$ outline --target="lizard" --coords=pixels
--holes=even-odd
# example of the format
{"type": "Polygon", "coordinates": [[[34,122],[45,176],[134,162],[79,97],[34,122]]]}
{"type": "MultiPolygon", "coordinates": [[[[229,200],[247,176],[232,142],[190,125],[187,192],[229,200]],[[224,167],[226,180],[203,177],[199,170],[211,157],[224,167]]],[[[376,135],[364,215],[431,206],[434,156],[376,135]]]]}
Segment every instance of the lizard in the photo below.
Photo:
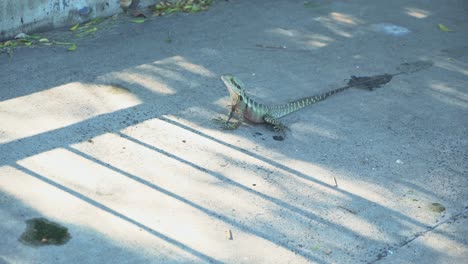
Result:
{"type": "Polygon", "coordinates": [[[227,74],[220,77],[229,92],[231,100],[231,110],[226,121],[219,118],[214,120],[223,124],[223,128],[231,130],[236,129],[242,124],[245,119],[253,123],[266,123],[272,125],[275,131],[283,131],[288,128],[278,119],[289,114],[297,111],[315,103],[322,101],[331,96],[352,87],[364,88],[372,91],[375,88],[390,81],[391,77],[397,74],[387,74],[374,77],[358,77],[352,76],[347,86],[328,91],[322,94],[306,97],[284,104],[272,106],[263,104],[256,101],[247,95],[244,84],[235,76],[227,74]],[[228,123],[233,116],[236,112],[240,120],[236,123],[228,123]],[[374,81],[374,85],[368,85],[369,81],[374,81]],[[360,78],[367,78],[365,81],[360,78]]]}

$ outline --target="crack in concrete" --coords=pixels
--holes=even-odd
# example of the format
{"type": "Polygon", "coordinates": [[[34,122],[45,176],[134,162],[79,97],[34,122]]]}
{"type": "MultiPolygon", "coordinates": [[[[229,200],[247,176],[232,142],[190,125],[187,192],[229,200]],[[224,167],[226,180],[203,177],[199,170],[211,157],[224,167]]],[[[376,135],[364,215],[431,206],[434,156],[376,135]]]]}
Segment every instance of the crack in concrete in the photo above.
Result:
{"type": "Polygon", "coordinates": [[[374,260],[368,262],[368,264],[372,264],[377,262],[383,259],[389,255],[393,254],[399,249],[405,246],[420,237],[434,230],[443,224],[452,222],[452,223],[457,220],[463,215],[468,212],[468,206],[464,206],[466,207],[461,211],[442,221],[433,226],[427,228],[425,231],[419,232],[407,238],[396,246],[392,246],[382,250],[377,256],[374,260]]]}

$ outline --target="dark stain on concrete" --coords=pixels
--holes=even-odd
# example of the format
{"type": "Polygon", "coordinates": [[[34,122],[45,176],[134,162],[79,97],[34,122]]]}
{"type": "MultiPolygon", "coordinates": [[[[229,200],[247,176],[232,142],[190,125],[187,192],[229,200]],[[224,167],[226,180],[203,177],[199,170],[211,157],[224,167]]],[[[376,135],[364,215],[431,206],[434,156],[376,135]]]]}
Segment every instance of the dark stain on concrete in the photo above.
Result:
{"type": "Polygon", "coordinates": [[[55,223],[44,218],[34,218],[26,221],[27,226],[25,231],[18,240],[26,245],[36,247],[40,246],[53,245],[62,245],[66,243],[71,237],[66,227],[64,227],[57,223],[55,223]]]}

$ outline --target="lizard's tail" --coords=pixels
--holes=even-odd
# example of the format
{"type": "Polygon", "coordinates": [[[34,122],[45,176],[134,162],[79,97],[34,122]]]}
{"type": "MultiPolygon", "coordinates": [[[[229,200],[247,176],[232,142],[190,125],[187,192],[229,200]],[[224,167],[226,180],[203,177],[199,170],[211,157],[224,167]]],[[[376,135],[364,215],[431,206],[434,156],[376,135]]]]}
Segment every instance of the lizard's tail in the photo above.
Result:
{"type": "Polygon", "coordinates": [[[344,91],[352,86],[347,86],[336,89],[317,95],[303,98],[293,101],[289,103],[272,107],[271,111],[274,117],[277,118],[284,116],[299,110],[308,106],[315,103],[322,101],[331,96],[335,94],[344,91]]]}

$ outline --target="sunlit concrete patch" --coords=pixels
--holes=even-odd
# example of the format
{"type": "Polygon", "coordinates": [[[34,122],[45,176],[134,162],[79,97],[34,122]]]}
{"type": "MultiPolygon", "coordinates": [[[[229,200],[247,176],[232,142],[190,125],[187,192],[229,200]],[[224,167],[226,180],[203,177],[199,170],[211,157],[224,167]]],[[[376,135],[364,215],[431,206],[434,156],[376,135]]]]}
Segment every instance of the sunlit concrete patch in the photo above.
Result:
{"type": "MultiPolygon", "coordinates": [[[[266,164],[257,164],[256,159],[237,151],[233,151],[172,123],[159,119],[153,119],[141,123],[137,127],[129,127],[116,134],[108,134],[94,138],[92,143],[82,143],[71,146],[70,151],[121,174],[123,179],[113,178],[112,182],[125,181],[117,184],[125,187],[125,191],[118,194],[115,205],[132,211],[131,215],[137,215],[142,222],[150,221],[152,214],[157,220],[157,230],[164,230],[173,237],[197,249],[201,248],[210,255],[218,256],[219,252],[228,252],[234,242],[237,251],[268,262],[269,257],[259,255],[258,251],[252,252],[252,243],[244,243],[243,236],[262,248],[281,251],[288,259],[292,257],[284,239],[276,236],[278,232],[287,232],[288,228],[284,225],[266,221],[255,221],[259,214],[278,218],[278,211],[284,211],[281,223],[285,223],[289,216],[301,218],[300,224],[311,221],[314,214],[307,209],[282,200],[283,193],[275,194],[275,186],[262,177],[269,174],[268,170],[274,170],[273,166],[266,164]],[[232,229],[235,240],[225,240],[226,228],[232,229]],[[251,169],[263,165],[263,172],[258,175],[252,174],[251,169]],[[131,203],[127,206],[128,200],[143,199],[138,203],[131,203]],[[154,208],[154,210],[139,210],[135,208],[154,208]],[[151,188],[153,193],[146,193],[147,188],[151,188]],[[141,187],[132,189],[133,184],[141,187]],[[162,193],[166,198],[158,196],[162,193]],[[190,222],[184,221],[191,218],[190,222]]],[[[318,220],[318,226],[327,226],[318,220]]]]}
{"type": "Polygon", "coordinates": [[[275,28],[268,31],[273,34],[282,36],[287,37],[292,41],[301,44],[305,45],[311,48],[321,48],[327,46],[332,42],[335,41],[333,38],[320,34],[312,33],[314,34],[302,32],[295,29],[275,28]]]}
{"type": "Polygon", "coordinates": [[[331,31],[337,35],[343,37],[350,38],[354,35],[350,31],[354,28],[363,23],[361,20],[351,15],[337,12],[332,12],[325,16],[320,16],[314,20],[318,22],[331,31]]]}
{"type": "Polygon", "coordinates": [[[331,130],[329,130],[323,127],[320,127],[316,125],[311,125],[310,123],[302,122],[293,123],[290,127],[292,131],[293,136],[298,139],[306,141],[311,135],[317,135],[325,138],[339,140],[337,139],[342,139],[342,136],[331,130]]]}
{"type": "Polygon", "coordinates": [[[194,63],[181,56],[175,56],[163,60],[154,62],[155,65],[164,66],[171,66],[171,65],[175,66],[180,70],[182,70],[190,72],[194,74],[206,77],[214,77],[215,75],[209,70],[203,66],[194,63]]]}
{"type": "MultiPolygon", "coordinates": [[[[192,145],[189,151],[175,147],[168,148],[168,142],[173,142],[183,130],[161,120],[150,120],[138,126],[137,131],[130,127],[120,133],[102,135],[85,142],[61,149],[56,149],[19,161],[18,165],[56,184],[56,188],[70,194],[81,202],[91,204],[95,210],[102,211],[130,225],[124,230],[139,237],[139,232],[130,231],[133,221],[182,243],[193,250],[218,259],[228,260],[240,253],[257,261],[271,262],[275,260],[273,255],[263,256],[257,251],[252,251],[252,245],[281,252],[283,261],[300,260],[282,241],[277,241],[274,233],[268,233],[259,226],[247,224],[239,220],[240,215],[252,217],[258,212],[258,206],[262,204],[266,205],[276,200],[272,198],[264,199],[262,195],[251,192],[249,187],[232,186],[229,179],[220,173],[197,165],[207,163],[211,157],[202,155],[210,153],[209,149],[198,151],[202,143],[192,139],[186,146],[192,145]],[[232,230],[236,240],[226,239],[226,229],[232,230]],[[161,133],[174,135],[164,140],[161,133]],[[231,252],[229,249],[234,246],[236,250],[231,252]]],[[[104,234],[111,224],[106,222],[106,227],[86,222],[82,224],[104,234]]],[[[138,245],[150,249],[157,245],[155,241],[144,241],[138,245]]],[[[38,210],[46,205],[46,201],[37,206],[28,196],[27,201],[38,210]]],[[[112,234],[108,234],[111,239],[123,239],[112,234]]],[[[131,243],[127,237],[121,243],[131,243]]],[[[162,240],[161,244],[165,242],[171,247],[171,242],[162,240]]],[[[277,207],[282,203],[275,202],[277,207]]]]}
{"type": "Polygon", "coordinates": [[[438,58],[440,59],[436,60],[435,65],[436,66],[443,69],[454,72],[459,73],[465,76],[468,76],[468,68],[465,62],[453,60],[447,60],[447,58],[438,58]]]}
{"type": "Polygon", "coordinates": [[[410,16],[415,18],[422,19],[426,18],[431,15],[431,12],[427,10],[422,9],[414,7],[407,7],[404,9],[406,14],[410,16]]]}
{"type": "MultiPolygon", "coordinates": [[[[457,97],[462,100],[467,101],[468,101],[468,93],[466,93],[459,91],[460,90],[448,84],[449,83],[434,82],[429,86],[435,91],[437,91],[445,94],[450,95],[457,97]]],[[[468,86],[468,82],[464,82],[466,83],[461,84],[461,87],[466,87],[468,86]]]]}
{"type": "Polygon", "coordinates": [[[352,15],[335,12],[331,12],[329,15],[330,18],[338,23],[346,25],[350,25],[354,26],[362,22],[361,21],[361,20],[356,18],[353,16],[352,15]]]}
{"type": "MultiPolygon", "coordinates": [[[[457,87],[450,86],[446,83],[437,82],[433,82],[430,86],[433,91],[431,94],[433,97],[435,99],[442,102],[465,109],[468,109],[468,94],[460,91],[460,89],[455,88],[457,87]]],[[[467,87],[468,83],[464,82],[466,83],[461,84],[460,87],[467,87]]]]}
{"type": "Polygon", "coordinates": [[[175,56],[166,59],[155,61],[151,63],[144,64],[131,68],[116,72],[112,72],[98,77],[97,80],[100,83],[121,83],[123,82],[131,85],[135,84],[140,86],[147,90],[156,93],[154,94],[170,95],[175,94],[174,83],[183,83],[185,86],[188,82],[189,87],[199,87],[201,84],[188,77],[183,75],[182,72],[187,72],[204,77],[214,77],[215,75],[209,70],[201,65],[195,64],[180,56],[175,56]]]}
{"type": "Polygon", "coordinates": [[[468,234],[468,221],[466,209],[458,217],[454,217],[450,220],[441,224],[434,229],[432,228],[425,232],[420,233],[408,238],[402,246],[394,246],[390,252],[388,250],[385,257],[379,260],[378,263],[390,264],[417,263],[465,263],[468,256],[468,248],[464,240],[468,234]]]}
{"type": "Polygon", "coordinates": [[[42,133],[71,125],[96,116],[131,107],[139,104],[142,102],[127,89],[121,87],[110,85],[98,85],[79,83],[70,83],[32,94],[0,102],[0,118],[1,122],[0,131],[0,143],[8,142],[42,133]]]}
{"type": "Polygon", "coordinates": [[[388,35],[400,37],[398,36],[404,36],[412,32],[408,28],[401,26],[389,23],[377,23],[379,24],[375,24],[371,25],[371,29],[376,32],[382,33],[388,35]]]}
{"type": "Polygon", "coordinates": [[[127,83],[133,84],[137,84],[154,93],[159,94],[168,95],[176,93],[172,88],[158,78],[156,78],[149,74],[145,74],[133,71],[123,71],[125,72],[112,73],[98,78],[98,82],[111,83],[114,81],[123,81],[127,83]]]}

